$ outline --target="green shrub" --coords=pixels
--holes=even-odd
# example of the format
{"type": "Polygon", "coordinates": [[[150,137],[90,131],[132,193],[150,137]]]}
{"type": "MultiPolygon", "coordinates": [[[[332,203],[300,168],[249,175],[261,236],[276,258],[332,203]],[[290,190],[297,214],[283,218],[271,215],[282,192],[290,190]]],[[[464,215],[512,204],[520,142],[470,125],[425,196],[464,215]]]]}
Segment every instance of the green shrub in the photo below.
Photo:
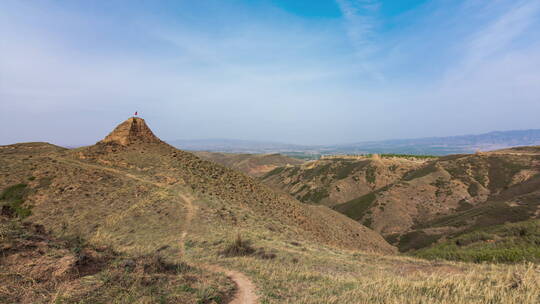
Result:
{"type": "Polygon", "coordinates": [[[366,181],[369,183],[374,184],[376,181],[376,167],[374,167],[370,165],[370,166],[367,167],[365,173],[366,181]]]}
{"type": "Polygon", "coordinates": [[[15,214],[18,218],[24,218],[30,215],[31,213],[30,209],[24,206],[23,207],[24,199],[29,192],[26,184],[18,184],[4,189],[0,195],[0,202],[2,202],[2,209],[7,209],[6,213],[11,213],[15,214]]]}
{"type": "Polygon", "coordinates": [[[470,196],[473,197],[478,195],[479,191],[480,188],[479,188],[478,184],[477,184],[473,182],[473,183],[470,184],[467,190],[470,196]]]}
{"type": "Polygon", "coordinates": [[[385,240],[389,243],[394,245],[398,243],[401,235],[400,233],[395,233],[393,234],[392,234],[384,236],[385,240]]]}
{"type": "Polygon", "coordinates": [[[481,231],[477,232],[475,232],[468,234],[466,234],[460,237],[456,238],[455,243],[456,245],[461,246],[465,246],[481,241],[486,241],[493,240],[495,236],[491,234],[481,231]]]}
{"type": "Polygon", "coordinates": [[[0,195],[0,201],[6,201],[11,202],[22,201],[27,192],[27,184],[16,184],[18,185],[11,186],[3,190],[3,191],[0,195]]]}
{"type": "Polygon", "coordinates": [[[515,263],[528,261],[537,263],[540,262],[540,220],[536,219],[517,223],[512,223],[486,228],[452,237],[448,240],[428,248],[421,249],[413,253],[414,256],[430,259],[443,259],[479,263],[483,262],[502,263],[515,263]]]}
{"type": "Polygon", "coordinates": [[[219,293],[215,288],[212,287],[208,287],[201,290],[198,290],[197,295],[198,297],[197,304],[203,304],[218,303],[222,303],[222,299],[219,293]]]}
{"type": "Polygon", "coordinates": [[[362,224],[365,226],[369,228],[373,228],[371,226],[373,221],[372,218],[368,217],[367,218],[363,220],[362,224]]]}
{"type": "Polygon", "coordinates": [[[436,181],[431,183],[430,185],[434,186],[438,188],[444,188],[450,185],[450,182],[445,180],[443,179],[445,178],[438,177],[436,181]]]}

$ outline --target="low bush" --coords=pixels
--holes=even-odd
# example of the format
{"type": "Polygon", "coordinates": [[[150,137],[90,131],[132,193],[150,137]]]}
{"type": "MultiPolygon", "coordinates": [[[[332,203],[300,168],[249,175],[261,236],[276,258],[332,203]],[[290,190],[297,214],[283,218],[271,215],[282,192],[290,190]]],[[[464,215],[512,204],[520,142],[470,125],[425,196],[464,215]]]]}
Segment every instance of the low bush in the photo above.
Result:
{"type": "Polygon", "coordinates": [[[479,263],[483,262],[506,263],[515,263],[528,261],[533,262],[540,262],[540,220],[532,220],[522,222],[506,224],[479,230],[457,236],[428,248],[420,249],[412,254],[416,256],[429,259],[443,259],[479,263]]]}
{"type": "Polygon", "coordinates": [[[238,234],[235,240],[224,249],[220,254],[226,257],[231,257],[246,256],[254,254],[256,250],[251,246],[251,241],[242,239],[241,235],[239,234],[238,234]]]}
{"type": "Polygon", "coordinates": [[[17,184],[4,189],[0,195],[0,202],[2,202],[1,211],[2,215],[9,216],[16,216],[20,218],[25,218],[31,214],[30,208],[23,206],[24,200],[29,191],[26,184],[17,184]]]}
{"type": "Polygon", "coordinates": [[[367,182],[371,184],[374,184],[376,181],[376,167],[370,165],[370,166],[367,167],[365,171],[365,177],[367,182]]]}
{"type": "Polygon", "coordinates": [[[262,259],[268,260],[277,258],[275,252],[269,252],[263,248],[254,248],[249,240],[244,240],[241,235],[237,235],[236,239],[225,248],[220,254],[225,257],[235,257],[252,256],[257,258],[262,259]]]}
{"type": "Polygon", "coordinates": [[[494,235],[484,232],[479,231],[481,232],[475,232],[458,237],[455,241],[455,244],[459,246],[466,246],[476,242],[489,241],[493,240],[495,237],[494,235]]]}

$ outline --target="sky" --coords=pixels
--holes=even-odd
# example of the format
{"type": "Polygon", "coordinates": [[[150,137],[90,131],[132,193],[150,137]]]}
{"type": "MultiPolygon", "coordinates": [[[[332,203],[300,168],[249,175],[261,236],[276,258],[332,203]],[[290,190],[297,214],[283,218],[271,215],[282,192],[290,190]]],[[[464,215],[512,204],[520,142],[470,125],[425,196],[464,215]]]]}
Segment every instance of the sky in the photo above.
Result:
{"type": "Polygon", "coordinates": [[[376,140],[485,133],[490,131],[540,128],[540,1],[536,0],[205,0],[149,1],[37,1],[1,0],[0,8],[0,145],[18,142],[41,141],[70,146],[92,144],[100,140],[118,124],[138,111],[157,135],[164,140],[222,138],[305,144],[333,144],[376,140]]]}

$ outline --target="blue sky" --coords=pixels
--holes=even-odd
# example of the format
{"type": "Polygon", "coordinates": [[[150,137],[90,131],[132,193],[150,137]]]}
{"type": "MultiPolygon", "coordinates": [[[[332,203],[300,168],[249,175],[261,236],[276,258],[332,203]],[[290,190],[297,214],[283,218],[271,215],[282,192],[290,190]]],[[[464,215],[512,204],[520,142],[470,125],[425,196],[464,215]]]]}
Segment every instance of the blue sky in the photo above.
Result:
{"type": "Polygon", "coordinates": [[[21,1],[3,0],[0,6],[0,144],[28,141],[46,141],[63,145],[91,144],[102,138],[118,123],[138,110],[162,139],[231,138],[310,144],[325,144],[396,138],[456,135],[501,130],[540,128],[540,0],[427,0],[423,1],[345,0],[232,0],[160,1],[21,1]]]}

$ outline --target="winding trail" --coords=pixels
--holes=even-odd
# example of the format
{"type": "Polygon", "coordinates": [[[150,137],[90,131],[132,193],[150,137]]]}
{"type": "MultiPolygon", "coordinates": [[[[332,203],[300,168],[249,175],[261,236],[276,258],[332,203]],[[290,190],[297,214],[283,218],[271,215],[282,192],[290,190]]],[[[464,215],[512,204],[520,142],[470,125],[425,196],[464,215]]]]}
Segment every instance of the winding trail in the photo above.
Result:
{"type": "MultiPolygon", "coordinates": [[[[247,276],[240,272],[224,268],[217,265],[199,264],[198,266],[211,272],[219,273],[223,273],[237,285],[237,291],[229,303],[230,304],[258,304],[258,297],[255,291],[256,287],[247,276]]],[[[185,255],[185,239],[187,235],[187,231],[197,211],[195,206],[191,197],[180,192],[179,195],[186,203],[187,209],[186,222],[181,237],[181,254],[185,255]]]]}
{"type": "Polygon", "coordinates": [[[254,284],[250,280],[247,276],[240,272],[223,268],[223,267],[215,265],[199,265],[203,268],[207,270],[212,272],[223,273],[229,278],[234,281],[237,287],[237,290],[233,298],[228,304],[254,304],[258,303],[258,297],[255,292],[256,288],[254,284]]]}
{"type": "Polygon", "coordinates": [[[129,178],[140,182],[153,185],[157,187],[164,187],[167,185],[160,183],[141,178],[132,174],[124,172],[120,170],[112,168],[88,163],[73,159],[67,158],[58,158],[59,161],[66,164],[80,166],[78,167],[89,169],[94,169],[98,170],[105,171],[129,178]]]}
{"type": "MultiPolygon", "coordinates": [[[[219,273],[223,273],[234,282],[237,288],[236,292],[231,300],[228,304],[258,304],[258,297],[255,291],[256,287],[246,275],[240,272],[224,268],[218,265],[202,264],[198,264],[196,265],[211,272],[219,273]]],[[[59,160],[65,163],[89,169],[94,169],[106,171],[132,179],[141,182],[154,185],[153,186],[170,188],[170,186],[142,178],[129,173],[124,172],[120,170],[108,167],[96,165],[72,159],[60,158],[59,160]]],[[[185,240],[187,236],[190,225],[197,212],[197,208],[193,202],[193,198],[189,195],[179,192],[178,195],[186,204],[187,213],[184,226],[183,224],[180,242],[181,242],[180,251],[181,256],[185,256],[185,240]]]]}
{"type": "Polygon", "coordinates": [[[181,242],[180,247],[180,252],[181,256],[185,256],[185,240],[188,233],[188,230],[194,217],[196,213],[196,209],[194,204],[192,198],[183,193],[179,193],[180,198],[186,203],[187,212],[185,220],[185,224],[183,225],[182,230],[180,242],[181,242]]]}

